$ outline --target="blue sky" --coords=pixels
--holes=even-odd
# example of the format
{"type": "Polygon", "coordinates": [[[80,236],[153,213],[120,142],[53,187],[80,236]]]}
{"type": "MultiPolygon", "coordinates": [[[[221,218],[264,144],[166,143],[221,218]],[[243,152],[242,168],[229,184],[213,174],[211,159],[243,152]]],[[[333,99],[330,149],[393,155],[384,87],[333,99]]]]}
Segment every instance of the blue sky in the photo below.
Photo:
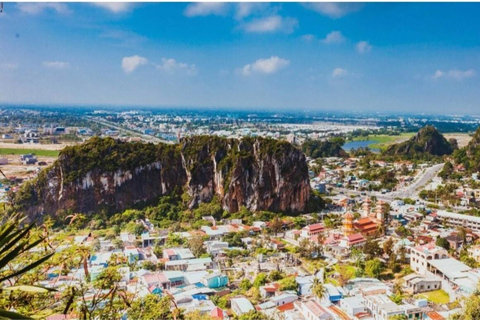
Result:
{"type": "Polygon", "coordinates": [[[458,3],[242,3],[106,3],[4,3],[4,13],[0,14],[0,103],[14,103],[165,106],[174,107],[190,106],[230,108],[363,111],[408,111],[442,113],[480,113],[480,3],[458,3]]]}

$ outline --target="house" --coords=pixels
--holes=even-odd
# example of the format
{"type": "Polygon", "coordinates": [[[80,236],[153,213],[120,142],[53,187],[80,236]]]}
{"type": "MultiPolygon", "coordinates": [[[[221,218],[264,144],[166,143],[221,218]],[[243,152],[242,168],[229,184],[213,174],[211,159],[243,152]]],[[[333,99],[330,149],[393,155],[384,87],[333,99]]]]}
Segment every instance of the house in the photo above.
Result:
{"type": "Polygon", "coordinates": [[[410,265],[412,269],[416,272],[420,274],[426,274],[428,270],[428,262],[435,260],[444,259],[448,259],[448,252],[444,249],[435,245],[434,243],[431,243],[421,246],[412,247],[410,253],[410,265]]]}
{"type": "Polygon", "coordinates": [[[126,246],[124,250],[124,255],[127,257],[128,261],[130,264],[140,260],[140,254],[138,249],[134,246],[126,246]]]}
{"type": "Polygon", "coordinates": [[[209,288],[216,288],[225,287],[228,283],[228,277],[224,274],[217,272],[218,273],[213,273],[208,275],[203,278],[202,283],[209,288]]]}
{"type": "Polygon", "coordinates": [[[277,239],[272,239],[270,242],[269,247],[274,250],[278,250],[277,251],[285,249],[285,244],[281,241],[277,239]]]}
{"type": "Polygon", "coordinates": [[[433,277],[428,277],[415,274],[411,274],[404,277],[405,285],[412,294],[415,294],[430,291],[441,289],[441,279],[433,277]]]}
{"type": "Polygon", "coordinates": [[[324,285],[324,286],[326,290],[326,299],[327,297],[329,301],[333,303],[340,301],[342,298],[343,297],[339,290],[333,285],[328,283],[324,285]]]}
{"type": "Polygon", "coordinates": [[[260,287],[260,293],[263,298],[270,298],[276,295],[280,287],[281,286],[277,283],[271,283],[260,287]]]}
{"type": "Polygon", "coordinates": [[[348,316],[352,317],[352,318],[359,314],[363,314],[367,312],[367,309],[365,305],[365,299],[361,296],[353,296],[355,297],[350,297],[344,298],[340,300],[340,307],[346,312],[348,316]]]}
{"type": "MultiPolygon", "coordinates": [[[[157,273],[147,273],[143,275],[139,278],[140,282],[141,283],[146,287],[150,289],[152,286],[157,288],[164,289],[170,289],[171,284],[170,280],[166,277],[164,273],[160,272],[155,272],[157,273]]],[[[152,290],[149,291],[152,292],[152,290]]]]}
{"type": "Polygon", "coordinates": [[[216,307],[211,310],[209,315],[212,320],[225,320],[229,319],[229,318],[226,312],[218,307],[216,307]]]}
{"type": "Polygon", "coordinates": [[[322,223],[319,223],[315,224],[309,225],[303,228],[302,227],[302,231],[301,236],[304,238],[309,238],[312,236],[317,235],[324,232],[325,230],[325,228],[323,224],[322,223]]]}
{"type": "Polygon", "coordinates": [[[357,248],[362,246],[365,244],[366,240],[361,234],[357,233],[355,234],[346,236],[341,240],[340,241],[340,245],[349,248],[355,247],[357,248]]]}
{"type": "Polygon", "coordinates": [[[246,298],[244,297],[238,297],[240,298],[235,298],[231,299],[231,309],[235,316],[241,316],[241,315],[249,312],[255,309],[251,302],[246,298]]]}
{"type": "Polygon", "coordinates": [[[302,302],[300,304],[300,311],[305,319],[312,320],[332,320],[334,319],[332,315],[316,301],[312,300],[308,300],[310,301],[302,302]]]}
{"type": "Polygon", "coordinates": [[[455,250],[459,250],[464,244],[463,238],[458,234],[451,234],[445,238],[449,243],[450,244],[450,248],[455,250]]]}
{"type": "Polygon", "coordinates": [[[278,307],[281,306],[291,303],[296,302],[294,301],[298,300],[298,295],[294,293],[283,292],[282,294],[272,297],[269,302],[273,305],[272,306],[278,307]]]}
{"type": "Polygon", "coordinates": [[[195,257],[190,250],[191,249],[185,248],[171,248],[163,250],[163,258],[168,260],[170,261],[179,260],[194,259],[195,257]]]}

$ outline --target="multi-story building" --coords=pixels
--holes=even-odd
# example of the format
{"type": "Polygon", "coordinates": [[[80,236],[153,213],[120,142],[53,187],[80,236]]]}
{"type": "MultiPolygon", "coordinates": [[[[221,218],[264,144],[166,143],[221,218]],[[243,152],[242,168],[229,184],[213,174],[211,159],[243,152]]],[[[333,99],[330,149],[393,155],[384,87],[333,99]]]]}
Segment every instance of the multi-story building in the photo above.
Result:
{"type": "Polygon", "coordinates": [[[448,258],[448,254],[447,250],[437,246],[433,243],[431,243],[421,246],[412,247],[410,253],[410,265],[413,270],[418,273],[423,275],[427,273],[428,269],[428,261],[433,260],[445,259],[448,258]]]}
{"type": "Polygon", "coordinates": [[[438,210],[436,213],[436,216],[439,220],[452,227],[462,227],[470,229],[474,231],[480,231],[480,217],[473,216],[455,213],[450,212],[442,210],[438,210]]]}

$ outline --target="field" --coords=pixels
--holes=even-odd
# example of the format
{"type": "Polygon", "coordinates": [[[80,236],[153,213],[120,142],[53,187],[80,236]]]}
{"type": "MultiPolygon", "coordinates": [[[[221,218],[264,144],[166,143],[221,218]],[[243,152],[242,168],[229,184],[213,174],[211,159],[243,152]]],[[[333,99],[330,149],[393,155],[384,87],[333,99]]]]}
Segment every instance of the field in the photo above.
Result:
{"type": "Polygon", "coordinates": [[[376,142],[368,146],[372,149],[382,149],[386,147],[391,144],[396,143],[402,142],[412,137],[416,133],[411,132],[407,133],[401,133],[403,134],[393,136],[389,135],[371,135],[364,137],[358,137],[353,139],[353,141],[364,141],[371,140],[369,141],[374,141],[376,142]]]}
{"type": "Polygon", "coordinates": [[[450,301],[448,293],[442,290],[436,290],[434,291],[426,292],[416,295],[417,298],[422,298],[427,299],[427,300],[437,304],[446,304],[450,301]]]}
{"type": "Polygon", "coordinates": [[[33,154],[37,156],[53,157],[57,157],[59,154],[59,150],[50,150],[34,149],[28,148],[24,149],[16,148],[0,148],[0,155],[14,155],[29,154],[33,154]]]}

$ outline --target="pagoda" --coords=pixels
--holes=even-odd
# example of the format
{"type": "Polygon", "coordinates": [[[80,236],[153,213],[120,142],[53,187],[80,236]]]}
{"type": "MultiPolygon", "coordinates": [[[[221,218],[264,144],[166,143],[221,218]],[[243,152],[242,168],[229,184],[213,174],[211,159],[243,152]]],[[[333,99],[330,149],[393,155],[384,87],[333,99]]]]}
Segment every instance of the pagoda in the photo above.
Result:
{"type": "Polygon", "coordinates": [[[362,217],[369,217],[371,213],[371,199],[368,197],[366,197],[366,198],[362,205],[362,217]]]}
{"type": "Polygon", "coordinates": [[[376,220],[379,222],[384,222],[386,217],[386,204],[384,201],[380,200],[379,200],[376,205],[375,212],[376,216],[376,220]]]}
{"type": "Polygon", "coordinates": [[[348,236],[356,233],[355,229],[354,228],[354,217],[352,213],[351,212],[347,212],[344,216],[343,221],[343,232],[345,236],[348,236]]]}

